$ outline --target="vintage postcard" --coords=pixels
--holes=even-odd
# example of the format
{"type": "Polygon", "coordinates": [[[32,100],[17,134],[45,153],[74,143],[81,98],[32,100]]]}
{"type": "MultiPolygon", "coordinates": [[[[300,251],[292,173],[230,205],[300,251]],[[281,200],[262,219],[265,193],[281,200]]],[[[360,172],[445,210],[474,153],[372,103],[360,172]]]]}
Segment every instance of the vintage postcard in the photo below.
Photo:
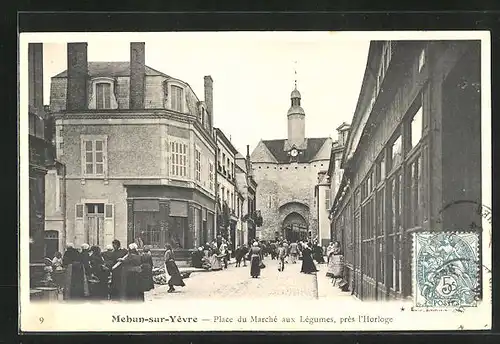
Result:
{"type": "Polygon", "coordinates": [[[491,328],[491,130],[490,35],[487,31],[394,32],[190,32],[130,33],[21,33],[19,42],[20,252],[20,331],[334,331],[487,330],[491,328]]]}

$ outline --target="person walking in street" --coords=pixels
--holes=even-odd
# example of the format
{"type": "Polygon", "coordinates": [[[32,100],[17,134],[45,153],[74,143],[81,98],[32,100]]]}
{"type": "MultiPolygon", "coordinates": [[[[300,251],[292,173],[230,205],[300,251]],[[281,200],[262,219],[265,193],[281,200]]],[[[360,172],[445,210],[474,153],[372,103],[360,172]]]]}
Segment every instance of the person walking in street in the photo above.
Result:
{"type": "Polygon", "coordinates": [[[284,272],[285,264],[285,258],[287,254],[287,251],[285,247],[283,242],[280,242],[277,251],[278,265],[278,271],[282,272],[283,270],[284,272]]]}
{"type": "Polygon", "coordinates": [[[304,242],[303,246],[302,255],[302,260],[301,273],[304,273],[309,274],[318,271],[314,263],[312,256],[312,252],[308,244],[304,242]]]}
{"type": "Polygon", "coordinates": [[[289,251],[290,261],[292,264],[296,264],[299,253],[299,250],[297,242],[292,242],[289,247],[289,251]]]}
{"type": "Polygon", "coordinates": [[[168,284],[169,286],[168,293],[171,293],[175,291],[174,286],[178,286],[182,287],[186,286],[180,274],[180,272],[175,262],[174,252],[173,251],[171,245],[167,244],[166,246],[165,259],[165,270],[171,278],[169,279],[168,284]]]}
{"type": "Polygon", "coordinates": [[[314,242],[312,246],[314,261],[315,259],[318,264],[324,264],[325,262],[324,258],[323,253],[322,247],[317,243],[319,242],[314,242]]]}
{"type": "Polygon", "coordinates": [[[257,278],[260,276],[262,259],[262,250],[259,246],[257,242],[254,242],[251,247],[248,254],[250,258],[250,274],[252,278],[257,278]]]}

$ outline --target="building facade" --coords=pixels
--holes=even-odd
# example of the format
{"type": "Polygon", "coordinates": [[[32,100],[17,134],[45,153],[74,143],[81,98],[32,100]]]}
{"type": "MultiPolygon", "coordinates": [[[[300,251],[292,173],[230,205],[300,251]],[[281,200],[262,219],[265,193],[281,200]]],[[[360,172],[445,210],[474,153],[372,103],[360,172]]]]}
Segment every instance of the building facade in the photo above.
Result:
{"type": "Polygon", "coordinates": [[[334,224],[346,257],[346,277],[354,294],[363,299],[379,299],[408,298],[413,295],[411,254],[413,233],[418,231],[477,230],[473,226],[464,229],[463,224],[478,224],[482,222],[475,203],[481,201],[481,140],[480,41],[374,41],[370,45],[365,75],[342,162],[344,173],[332,210],[334,224]],[[444,207],[458,200],[474,200],[461,203],[449,208],[444,207]]]}
{"type": "Polygon", "coordinates": [[[329,221],[330,241],[338,241],[341,233],[336,233],[332,215],[332,207],[343,177],[343,170],[341,167],[341,163],[350,128],[349,124],[344,122],[336,129],[338,138],[333,144],[332,147],[329,164],[327,172],[329,185],[329,196],[328,196],[330,205],[328,217],[329,221]]]}
{"type": "Polygon", "coordinates": [[[317,237],[318,233],[318,218],[315,203],[315,187],[319,172],[325,170],[328,166],[332,143],[331,138],[305,138],[305,113],[301,105],[301,93],[295,88],[291,94],[291,106],[287,113],[288,131],[288,139],[268,140],[261,140],[252,153],[251,158],[253,176],[258,185],[257,209],[260,209],[263,220],[262,238],[268,240],[283,237],[292,241],[317,237]]]}
{"type": "Polygon", "coordinates": [[[236,156],[236,165],[235,169],[238,194],[241,196],[241,203],[237,211],[238,216],[240,219],[240,230],[237,245],[248,244],[257,238],[257,224],[260,228],[260,219],[257,219],[256,206],[256,194],[258,185],[253,178],[249,151],[249,147],[247,144],[247,153],[245,158],[239,152],[236,156]]]}
{"type": "Polygon", "coordinates": [[[215,128],[215,133],[217,144],[217,174],[218,206],[217,227],[218,231],[229,243],[230,248],[234,251],[236,247],[237,229],[240,221],[237,215],[237,209],[239,205],[240,199],[237,193],[236,185],[235,162],[235,157],[238,152],[220,128],[215,128]]]}
{"type": "Polygon", "coordinates": [[[87,62],[87,43],[68,43],[68,70],[53,77],[51,84],[51,105],[56,127],[55,137],[58,159],[66,165],[65,238],[76,245],[86,243],[103,247],[118,239],[124,244],[134,242],[161,250],[167,243],[179,250],[191,249],[213,238],[215,234],[215,167],[216,145],[213,130],[212,78],[205,76],[205,101],[200,101],[187,82],[172,77],[145,65],[145,44],[140,42],[130,44],[130,62],[87,62]]]}

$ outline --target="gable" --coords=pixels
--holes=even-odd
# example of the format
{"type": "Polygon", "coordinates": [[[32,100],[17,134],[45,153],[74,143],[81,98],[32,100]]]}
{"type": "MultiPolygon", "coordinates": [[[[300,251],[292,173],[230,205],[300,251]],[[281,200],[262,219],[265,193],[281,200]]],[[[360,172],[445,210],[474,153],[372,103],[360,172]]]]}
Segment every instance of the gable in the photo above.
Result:
{"type": "Polygon", "coordinates": [[[276,163],[278,162],[271,152],[270,152],[268,148],[264,143],[265,142],[261,141],[259,143],[253,151],[251,155],[251,161],[257,163],[276,163]]]}
{"type": "Polygon", "coordinates": [[[323,144],[316,154],[311,160],[326,160],[330,159],[332,145],[332,141],[331,139],[327,139],[323,144]]]}

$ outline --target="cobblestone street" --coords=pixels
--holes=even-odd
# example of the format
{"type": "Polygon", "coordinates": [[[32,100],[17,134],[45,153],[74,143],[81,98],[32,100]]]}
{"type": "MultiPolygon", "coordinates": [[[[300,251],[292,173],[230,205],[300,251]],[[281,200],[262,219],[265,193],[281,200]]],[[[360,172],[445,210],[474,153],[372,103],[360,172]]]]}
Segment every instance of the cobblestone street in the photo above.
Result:
{"type": "Polygon", "coordinates": [[[316,275],[300,273],[301,263],[300,261],[295,264],[286,264],[284,272],[279,272],[277,262],[269,257],[264,260],[266,268],[262,269],[260,278],[254,279],[250,277],[250,268],[248,262],[246,267],[236,267],[232,264],[225,270],[213,272],[194,272],[190,278],[185,279],[186,287],[176,287],[176,291],[171,294],[167,293],[168,285],[156,285],[155,289],[145,295],[146,301],[171,298],[186,298],[191,299],[196,298],[205,299],[214,297],[233,298],[256,298],[283,297],[300,300],[317,299],[318,295],[316,275]]]}

